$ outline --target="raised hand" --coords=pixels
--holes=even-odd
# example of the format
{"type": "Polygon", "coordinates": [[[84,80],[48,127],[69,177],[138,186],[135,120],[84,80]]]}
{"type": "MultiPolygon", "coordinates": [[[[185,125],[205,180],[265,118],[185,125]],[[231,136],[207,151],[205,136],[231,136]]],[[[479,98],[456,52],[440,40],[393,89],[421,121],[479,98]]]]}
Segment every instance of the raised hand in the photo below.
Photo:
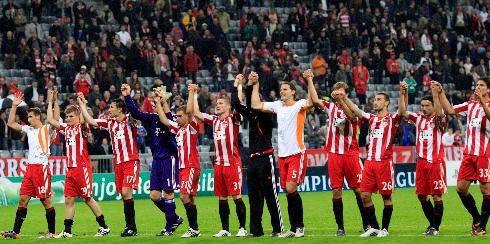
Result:
{"type": "Polygon", "coordinates": [[[51,96],[52,96],[51,98],[53,102],[57,101],[58,95],[58,91],[57,86],[53,86],[51,90],[51,96]]]}
{"type": "Polygon", "coordinates": [[[310,70],[312,69],[308,69],[303,72],[303,77],[306,79],[313,79],[314,76],[312,71],[310,70]]]}
{"type": "Polygon", "coordinates": [[[442,91],[442,86],[439,82],[432,80],[431,83],[431,89],[435,90],[437,93],[441,93],[442,91]]]}
{"type": "MultiPolygon", "coordinates": [[[[242,74],[238,74],[235,78],[234,87],[238,87],[239,85],[243,83],[244,76],[242,74]]],[[[250,80],[250,75],[249,78],[250,80]]]]}
{"type": "Polygon", "coordinates": [[[14,99],[12,104],[13,106],[17,106],[21,104],[24,100],[24,94],[20,92],[19,92],[14,95],[14,99]]]}
{"type": "Polygon", "coordinates": [[[400,81],[400,93],[403,94],[407,94],[408,88],[408,84],[406,82],[402,81],[401,83],[400,81]]]}
{"type": "Polygon", "coordinates": [[[249,75],[248,79],[248,83],[249,87],[250,85],[254,85],[258,83],[259,76],[258,75],[256,72],[252,71],[249,75]]]}
{"type": "Polygon", "coordinates": [[[127,96],[130,95],[131,91],[131,89],[129,85],[127,84],[122,84],[121,89],[121,93],[123,96],[127,96]]]}

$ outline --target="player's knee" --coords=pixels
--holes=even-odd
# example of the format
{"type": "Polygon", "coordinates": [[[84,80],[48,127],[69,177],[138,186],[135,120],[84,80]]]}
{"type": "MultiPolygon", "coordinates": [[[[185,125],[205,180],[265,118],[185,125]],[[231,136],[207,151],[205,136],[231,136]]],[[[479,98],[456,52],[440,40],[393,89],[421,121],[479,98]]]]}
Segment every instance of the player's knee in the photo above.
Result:
{"type": "Polygon", "coordinates": [[[149,196],[151,200],[155,202],[160,200],[161,196],[160,194],[156,193],[150,192],[149,196]]]}
{"type": "Polygon", "coordinates": [[[436,201],[441,201],[442,200],[442,196],[440,195],[433,195],[433,199],[436,203],[436,201]]]}
{"type": "Polygon", "coordinates": [[[342,188],[335,188],[334,190],[333,188],[332,194],[333,192],[332,197],[334,199],[340,199],[342,196],[342,188]]]}
{"type": "Polygon", "coordinates": [[[427,202],[429,200],[427,195],[417,195],[420,202],[427,202]]]}
{"type": "Polygon", "coordinates": [[[370,193],[365,192],[361,192],[361,199],[363,203],[363,204],[367,204],[371,202],[371,197],[370,193]]]}
{"type": "Polygon", "coordinates": [[[46,209],[49,208],[53,207],[51,200],[51,198],[43,198],[45,199],[40,199],[41,202],[46,209]]]}
{"type": "Polygon", "coordinates": [[[169,199],[173,199],[174,197],[174,191],[164,191],[164,199],[168,200],[169,199]]]}
{"type": "Polygon", "coordinates": [[[490,183],[480,183],[480,190],[483,195],[490,195],[490,183]]]}
{"type": "Polygon", "coordinates": [[[180,198],[181,200],[184,204],[190,201],[190,198],[188,194],[180,194],[180,198]]]}
{"type": "Polygon", "coordinates": [[[93,200],[93,198],[91,197],[87,197],[89,198],[85,198],[84,201],[88,206],[93,200]]]}
{"type": "Polygon", "coordinates": [[[297,191],[297,185],[295,184],[290,184],[289,181],[286,185],[286,192],[288,193],[292,193],[296,191],[297,191]]]}

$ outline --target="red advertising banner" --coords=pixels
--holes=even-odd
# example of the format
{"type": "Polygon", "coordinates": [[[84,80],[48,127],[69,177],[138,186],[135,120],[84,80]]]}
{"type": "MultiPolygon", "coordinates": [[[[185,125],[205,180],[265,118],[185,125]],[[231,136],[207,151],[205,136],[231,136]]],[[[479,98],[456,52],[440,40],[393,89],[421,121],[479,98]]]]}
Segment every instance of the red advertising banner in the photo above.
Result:
{"type": "MultiPolygon", "coordinates": [[[[0,158],[0,177],[8,177],[23,176],[25,172],[27,165],[27,158],[0,158]]],[[[65,174],[66,170],[66,160],[67,160],[66,156],[53,156],[49,158],[49,165],[52,175],[58,175],[65,174]]]]}

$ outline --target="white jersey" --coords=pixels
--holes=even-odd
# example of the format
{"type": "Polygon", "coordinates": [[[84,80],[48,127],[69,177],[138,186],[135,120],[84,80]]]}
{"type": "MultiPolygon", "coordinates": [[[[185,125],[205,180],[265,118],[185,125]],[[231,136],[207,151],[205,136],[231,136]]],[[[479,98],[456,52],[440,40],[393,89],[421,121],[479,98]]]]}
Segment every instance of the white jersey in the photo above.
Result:
{"type": "Polygon", "coordinates": [[[30,126],[25,125],[21,127],[23,132],[27,134],[29,147],[28,156],[28,164],[35,164],[48,165],[48,158],[50,154],[50,144],[52,140],[56,137],[56,131],[51,129],[51,126],[47,125],[43,125],[43,126],[37,129],[30,126]]]}
{"type": "Polygon", "coordinates": [[[278,157],[288,157],[297,154],[306,150],[304,143],[304,128],[306,116],[306,110],[307,100],[303,99],[286,105],[283,101],[267,102],[262,103],[262,110],[277,113],[278,131],[278,157]]]}

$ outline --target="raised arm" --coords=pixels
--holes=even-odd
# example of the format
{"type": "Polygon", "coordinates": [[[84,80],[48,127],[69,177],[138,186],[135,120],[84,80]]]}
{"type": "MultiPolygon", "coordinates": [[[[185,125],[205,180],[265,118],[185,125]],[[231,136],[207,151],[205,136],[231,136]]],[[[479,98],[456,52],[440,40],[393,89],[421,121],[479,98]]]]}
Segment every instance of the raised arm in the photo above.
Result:
{"type": "Polygon", "coordinates": [[[54,96],[57,94],[53,91],[55,90],[53,89],[49,91],[48,98],[47,118],[47,122],[53,127],[58,130],[60,129],[60,125],[58,121],[54,119],[53,114],[53,104],[54,96]]]}
{"type": "Polygon", "coordinates": [[[22,93],[16,93],[14,97],[14,98],[10,112],[8,121],[7,126],[17,131],[22,131],[22,126],[15,121],[16,113],[18,105],[23,102],[24,96],[22,93]]]}
{"type": "Polygon", "coordinates": [[[433,98],[435,113],[437,121],[436,119],[436,121],[440,123],[442,120],[444,116],[442,109],[440,97],[440,93],[443,91],[437,86],[431,86],[431,89],[433,98]]]}
{"type": "Polygon", "coordinates": [[[169,126],[170,124],[169,120],[166,115],[163,108],[165,106],[167,106],[167,99],[163,96],[164,97],[160,97],[159,95],[154,96],[154,98],[156,106],[156,111],[159,117],[161,123],[165,125],[165,126],[169,126]],[[162,103],[164,104],[162,107],[162,103]]]}
{"type": "Polygon", "coordinates": [[[130,113],[132,117],[145,123],[149,123],[153,121],[154,118],[153,118],[152,114],[140,111],[133,100],[130,95],[131,93],[131,89],[129,85],[127,84],[122,84],[121,89],[121,93],[124,97],[125,102],[128,110],[130,113]]]}
{"type": "Polygon", "coordinates": [[[398,114],[403,117],[407,119],[408,119],[407,107],[406,98],[408,95],[408,86],[406,82],[401,82],[400,85],[400,94],[398,108],[398,114]]]}
{"type": "Polygon", "coordinates": [[[313,81],[313,76],[314,78],[313,72],[309,69],[303,72],[303,76],[306,80],[308,85],[308,88],[309,98],[313,105],[317,107],[322,110],[324,110],[324,106],[322,102],[318,97],[317,92],[314,86],[313,81]]]}
{"type": "Polygon", "coordinates": [[[85,122],[91,126],[97,127],[99,126],[98,124],[93,117],[89,114],[86,106],[86,102],[85,98],[82,93],[82,95],[77,96],[77,98],[81,112],[84,118],[85,122]]]}
{"type": "Polygon", "coordinates": [[[450,115],[457,115],[457,114],[453,107],[448,100],[444,91],[442,88],[441,84],[435,81],[431,81],[431,86],[435,86],[439,88],[437,89],[441,89],[439,94],[439,98],[441,103],[441,105],[444,110],[445,114],[450,115]]]}
{"type": "MultiPolygon", "coordinates": [[[[234,87],[237,88],[233,90],[231,96],[231,104],[234,109],[243,116],[247,118],[248,119],[250,119],[250,110],[245,106],[241,100],[243,96],[243,78],[244,78],[242,74],[238,74],[235,80],[234,87]]],[[[249,80],[250,79],[253,73],[256,73],[252,72],[249,76],[249,80]]]]}
{"type": "Polygon", "coordinates": [[[345,110],[346,108],[353,112],[356,117],[358,118],[362,118],[363,116],[363,111],[356,106],[346,95],[343,99],[343,103],[339,103],[339,104],[345,112],[345,110]],[[346,106],[347,107],[342,107],[342,106],[346,106]]]}
{"type": "Polygon", "coordinates": [[[193,89],[192,85],[191,83],[188,87],[188,96],[186,108],[186,112],[187,114],[191,114],[193,115],[194,98],[195,92],[193,89]]]}
{"type": "Polygon", "coordinates": [[[259,91],[260,87],[258,79],[251,81],[251,82],[253,86],[251,101],[251,105],[253,109],[260,110],[262,110],[262,107],[260,99],[259,91]]]}
{"type": "Polygon", "coordinates": [[[332,98],[334,98],[337,103],[342,109],[348,120],[354,120],[358,118],[356,116],[352,111],[346,104],[344,100],[344,99],[347,95],[341,88],[340,90],[332,92],[332,98]]]}
{"type": "Polygon", "coordinates": [[[193,98],[191,99],[193,108],[193,116],[194,116],[200,120],[203,121],[204,119],[203,115],[200,110],[199,107],[199,105],[197,99],[198,99],[197,94],[197,84],[191,84],[191,90],[189,91],[193,91],[193,98]]]}
{"type": "MultiPolygon", "coordinates": [[[[53,118],[54,120],[59,121],[61,117],[60,114],[60,109],[58,97],[58,91],[56,86],[54,86],[53,89],[53,109],[54,107],[53,118]]],[[[81,122],[84,116],[80,116],[81,122]]]]}

